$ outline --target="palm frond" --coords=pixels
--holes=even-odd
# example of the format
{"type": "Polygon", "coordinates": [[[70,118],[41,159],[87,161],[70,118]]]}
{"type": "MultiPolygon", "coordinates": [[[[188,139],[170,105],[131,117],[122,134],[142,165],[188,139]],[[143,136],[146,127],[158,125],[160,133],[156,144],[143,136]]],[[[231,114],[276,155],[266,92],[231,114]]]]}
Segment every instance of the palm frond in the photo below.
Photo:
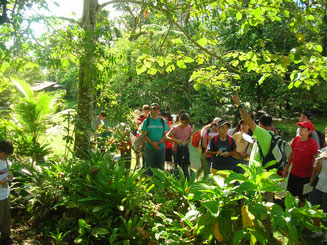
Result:
{"type": "Polygon", "coordinates": [[[25,98],[30,100],[33,99],[34,95],[34,93],[30,85],[26,82],[17,78],[11,78],[11,80],[16,87],[20,92],[24,94],[25,98]]]}

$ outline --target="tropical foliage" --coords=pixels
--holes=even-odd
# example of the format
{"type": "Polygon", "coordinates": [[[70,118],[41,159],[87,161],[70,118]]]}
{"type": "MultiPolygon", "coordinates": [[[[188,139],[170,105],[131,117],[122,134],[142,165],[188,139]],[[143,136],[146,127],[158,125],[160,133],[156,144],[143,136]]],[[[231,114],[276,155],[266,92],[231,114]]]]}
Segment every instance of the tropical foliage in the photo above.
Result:
{"type": "Polygon", "coordinates": [[[237,111],[231,104],[230,97],[237,88],[250,110],[264,109],[276,117],[292,117],[296,111],[310,110],[317,114],[326,113],[327,48],[326,32],[327,20],[325,1],[299,1],[283,0],[237,1],[233,0],[215,1],[202,0],[112,1],[99,4],[97,0],[84,0],[83,14],[74,19],[47,17],[42,14],[50,5],[45,1],[29,1],[8,0],[0,2],[0,103],[1,109],[0,138],[11,138],[15,145],[15,158],[12,170],[16,178],[12,187],[13,209],[23,211],[36,229],[42,230],[44,238],[50,237],[58,244],[107,244],[212,244],[216,243],[235,244],[278,244],[282,243],[297,244],[299,240],[306,241],[313,231],[326,231],[326,226],[313,226],[313,218],[323,218],[322,211],[308,203],[301,208],[288,192],[279,205],[265,201],[266,194],[285,192],[279,177],[272,172],[266,172],[261,165],[242,166],[245,173],[221,172],[227,177],[212,176],[197,180],[194,174],[188,181],[180,169],[175,175],[152,168],[153,177],[144,176],[144,170],[130,170],[125,168],[125,162],[117,157],[121,143],[134,128],[132,110],[157,101],[164,110],[176,113],[182,109],[188,110],[195,126],[201,126],[217,116],[229,117],[237,120],[237,111]],[[66,149],[61,156],[48,140],[47,130],[54,122],[53,115],[60,104],[58,99],[62,94],[67,101],[63,108],[73,109],[58,121],[65,134],[56,142],[66,149]],[[110,131],[115,139],[106,138],[94,143],[91,138],[96,134],[91,129],[92,121],[101,110],[107,111],[110,131]],[[45,80],[56,82],[64,87],[65,93],[34,92],[31,87],[36,83],[45,80]],[[110,18],[111,14],[106,8],[110,4],[122,14],[116,22],[110,18]],[[43,34],[37,35],[32,27],[35,22],[42,22],[46,27],[43,34]],[[131,127],[126,132],[119,129],[122,121],[131,127]]]}

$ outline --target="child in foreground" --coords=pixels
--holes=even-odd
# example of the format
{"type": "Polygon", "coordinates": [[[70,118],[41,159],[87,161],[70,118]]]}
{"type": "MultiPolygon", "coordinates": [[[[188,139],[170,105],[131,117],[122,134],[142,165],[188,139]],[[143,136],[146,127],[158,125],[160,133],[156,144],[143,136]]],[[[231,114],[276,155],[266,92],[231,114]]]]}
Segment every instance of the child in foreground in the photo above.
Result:
{"type": "Polygon", "coordinates": [[[9,166],[7,158],[12,155],[14,150],[13,146],[11,142],[7,140],[2,140],[0,143],[0,229],[1,235],[0,244],[3,245],[12,244],[11,235],[10,223],[11,221],[9,200],[10,190],[8,182],[12,180],[13,178],[12,174],[9,173],[9,166]]]}

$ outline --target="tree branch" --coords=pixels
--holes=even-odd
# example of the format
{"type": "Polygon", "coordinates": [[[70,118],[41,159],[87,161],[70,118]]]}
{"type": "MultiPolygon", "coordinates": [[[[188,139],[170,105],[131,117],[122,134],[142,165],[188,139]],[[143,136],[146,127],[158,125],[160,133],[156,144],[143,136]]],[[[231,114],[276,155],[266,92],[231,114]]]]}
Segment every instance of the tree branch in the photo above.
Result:
{"type": "Polygon", "coordinates": [[[172,27],[172,21],[170,18],[170,23],[169,28],[166,34],[162,43],[160,47],[160,50],[162,50],[164,44],[169,34],[172,27]]]}
{"type": "Polygon", "coordinates": [[[111,4],[120,3],[133,3],[143,5],[147,4],[143,1],[131,0],[112,0],[114,1],[109,1],[102,4],[98,6],[98,11],[102,10],[105,7],[111,4]]]}

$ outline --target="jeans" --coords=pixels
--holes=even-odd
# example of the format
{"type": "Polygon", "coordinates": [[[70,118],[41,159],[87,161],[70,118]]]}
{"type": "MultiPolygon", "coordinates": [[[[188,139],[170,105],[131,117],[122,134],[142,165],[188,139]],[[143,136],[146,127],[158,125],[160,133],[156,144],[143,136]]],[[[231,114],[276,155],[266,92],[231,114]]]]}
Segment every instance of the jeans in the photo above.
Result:
{"type": "Polygon", "coordinates": [[[178,165],[182,168],[184,175],[188,180],[189,178],[189,171],[190,159],[189,161],[190,154],[189,150],[188,145],[178,145],[177,147],[176,156],[176,160],[175,160],[178,165]]]}
{"type": "Polygon", "coordinates": [[[165,148],[159,149],[160,150],[150,149],[146,148],[145,153],[145,165],[147,169],[145,173],[150,176],[152,176],[152,172],[150,168],[157,168],[163,170],[164,170],[164,166],[166,150],[165,148]]]}
{"type": "Polygon", "coordinates": [[[10,237],[11,233],[10,225],[11,221],[10,210],[9,198],[2,200],[0,200],[0,222],[1,238],[5,238],[10,237]]]}

